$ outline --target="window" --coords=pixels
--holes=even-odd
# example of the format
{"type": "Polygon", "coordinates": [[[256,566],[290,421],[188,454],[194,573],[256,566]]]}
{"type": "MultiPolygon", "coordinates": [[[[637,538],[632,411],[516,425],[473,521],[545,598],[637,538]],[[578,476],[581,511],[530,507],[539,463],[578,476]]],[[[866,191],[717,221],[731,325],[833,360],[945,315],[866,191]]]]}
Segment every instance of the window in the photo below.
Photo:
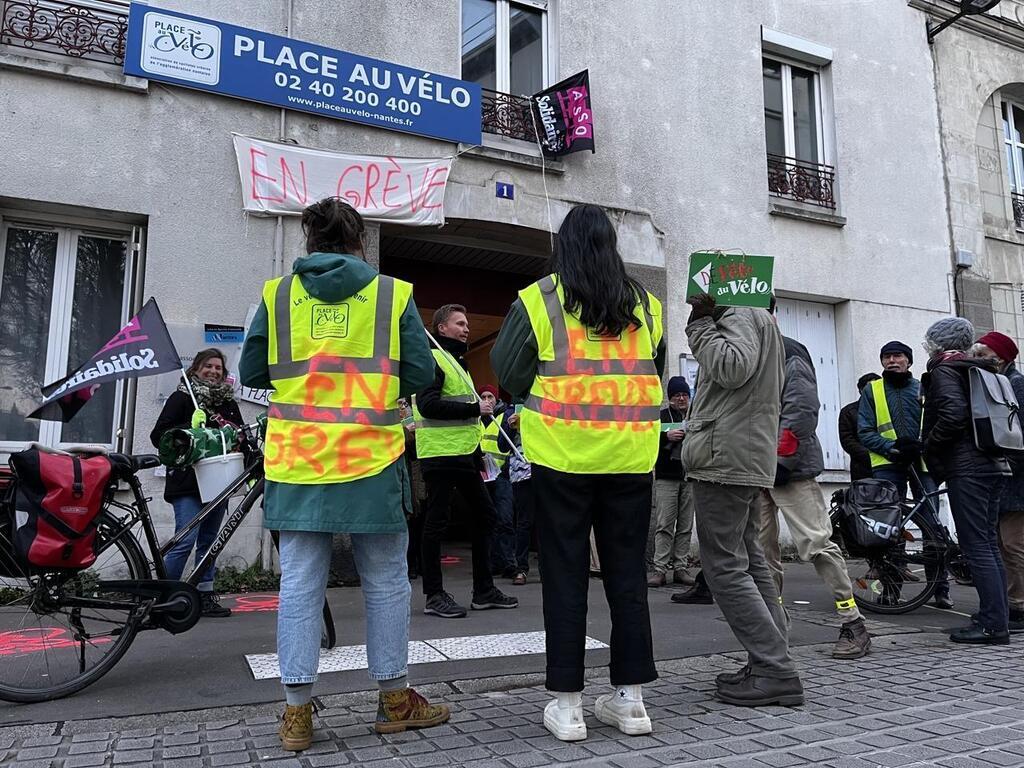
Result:
{"type": "Polygon", "coordinates": [[[836,209],[834,193],[834,169],[831,164],[830,97],[824,82],[832,54],[831,49],[769,29],[762,29],[762,48],[767,54],[762,57],[762,72],[769,193],[829,209],[836,209]]]}
{"type": "Polygon", "coordinates": [[[1024,108],[1012,102],[1002,100],[1001,105],[1003,136],[1014,218],[1017,228],[1024,228],[1024,108]]]}
{"type": "Polygon", "coordinates": [[[478,83],[484,88],[503,93],[526,96],[534,94],[546,85],[547,15],[547,3],[536,0],[463,0],[461,42],[463,79],[478,83]]]}
{"type": "Polygon", "coordinates": [[[41,402],[40,387],[66,376],[87,360],[127,322],[131,231],[94,230],[51,223],[5,219],[0,227],[0,383],[0,451],[18,450],[34,440],[50,445],[92,443],[113,446],[124,385],[102,387],[72,422],[66,424],[25,419],[41,402]]]}

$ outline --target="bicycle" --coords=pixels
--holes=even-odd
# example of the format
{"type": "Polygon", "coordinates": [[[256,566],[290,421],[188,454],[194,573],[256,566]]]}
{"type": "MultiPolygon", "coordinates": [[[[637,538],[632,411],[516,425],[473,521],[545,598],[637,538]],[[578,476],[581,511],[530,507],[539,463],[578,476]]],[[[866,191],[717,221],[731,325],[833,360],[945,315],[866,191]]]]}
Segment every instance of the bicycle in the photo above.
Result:
{"type": "MultiPolygon", "coordinates": [[[[176,635],[192,629],[200,618],[200,594],[196,587],[205,569],[220,553],[264,492],[263,455],[258,443],[259,424],[242,426],[244,471],[214,499],[204,505],[197,518],[161,546],[137,472],[159,466],[157,455],[108,454],[113,470],[102,512],[97,519],[96,560],[89,568],[78,571],[47,571],[22,567],[9,553],[3,559],[5,575],[0,580],[0,700],[24,703],[54,700],[76,693],[97,681],[122,659],[139,631],[161,629],[176,635]],[[188,575],[177,581],[167,579],[162,557],[202,521],[239,492],[244,494],[235,509],[226,515],[221,529],[208,552],[188,575]],[[133,496],[128,502],[114,496],[119,482],[124,482],[133,496]],[[147,557],[134,529],[140,525],[149,553],[147,557]]],[[[331,649],[336,641],[333,617],[325,599],[321,632],[321,648],[331,649]]],[[[12,477],[0,506],[0,514],[13,514],[16,481],[12,477]]],[[[12,543],[0,532],[0,552],[13,553],[12,543]]]]}
{"type": "MultiPolygon", "coordinates": [[[[893,615],[907,613],[924,605],[933,597],[944,574],[960,583],[971,584],[970,569],[966,558],[939,517],[937,499],[949,491],[942,489],[925,493],[915,502],[901,501],[899,531],[891,545],[878,549],[865,550],[845,543],[842,537],[840,519],[843,490],[833,494],[830,516],[834,538],[843,550],[858,607],[872,613],[893,615]]],[[[910,467],[911,483],[917,487],[923,487],[915,469],[910,467]]]]}

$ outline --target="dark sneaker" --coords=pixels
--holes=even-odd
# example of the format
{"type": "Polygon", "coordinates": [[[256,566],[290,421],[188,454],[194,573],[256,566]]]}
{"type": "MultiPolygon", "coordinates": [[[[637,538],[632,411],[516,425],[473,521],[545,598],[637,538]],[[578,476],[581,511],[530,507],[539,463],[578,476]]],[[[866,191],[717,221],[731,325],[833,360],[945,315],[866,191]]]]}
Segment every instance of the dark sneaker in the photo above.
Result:
{"type": "Polygon", "coordinates": [[[445,705],[432,705],[412,688],[406,688],[402,690],[390,691],[380,691],[379,696],[379,704],[374,728],[377,733],[390,734],[402,732],[408,729],[416,729],[432,727],[447,722],[450,716],[449,708],[445,705]]]}
{"type": "Polygon", "coordinates": [[[1012,634],[1024,633],[1024,610],[1009,609],[1009,632],[1012,634]]]}
{"type": "Polygon", "coordinates": [[[979,626],[974,625],[954,630],[950,635],[950,640],[955,643],[970,644],[983,644],[1002,645],[1009,644],[1009,632],[985,629],[979,626]]]}
{"type": "Polygon", "coordinates": [[[716,676],[716,685],[720,686],[725,685],[735,685],[741,682],[753,672],[749,664],[747,664],[738,671],[729,673],[722,673],[716,676]]]}
{"type": "Polygon", "coordinates": [[[948,592],[942,593],[937,592],[934,598],[933,603],[934,606],[940,609],[949,610],[953,609],[955,605],[948,592]]]}
{"type": "Polygon", "coordinates": [[[201,617],[218,618],[230,617],[232,613],[231,610],[221,605],[217,594],[212,592],[201,592],[201,617]]]}
{"type": "Polygon", "coordinates": [[[661,572],[654,571],[647,573],[647,587],[658,587],[665,586],[667,582],[666,574],[661,572]]]}
{"type": "Polygon", "coordinates": [[[312,722],[313,704],[311,702],[298,706],[286,706],[279,732],[279,736],[283,749],[289,751],[300,751],[308,749],[312,743],[313,729],[312,722]]]}
{"type": "Polygon", "coordinates": [[[495,587],[492,587],[492,589],[481,595],[474,595],[471,604],[471,608],[475,610],[497,609],[502,608],[506,609],[517,608],[519,604],[518,598],[507,596],[495,587]]]}
{"type": "Polygon", "coordinates": [[[467,614],[466,609],[457,603],[450,594],[442,591],[429,596],[426,601],[424,611],[425,614],[438,616],[444,618],[464,618],[467,614]]]}
{"type": "Polygon", "coordinates": [[[866,629],[865,621],[861,618],[854,621],[845,623],[841,626],[839,638],[832,650],[832,657],[838,659],[855,659],[863,657],[869,652],[871,645],[871,639],[866,629]]]}
{"type": "Polygon", "coordinates": [[[521,586],[527,584],[527,574],[524,572],[519,572],[512,578],[512,584],[516,586],[521,586]]]}
{"type": "Polygon", "coordinates": [[[781,679],[749,674],[741,681],[731,684],[720,684],[717,689],[717,697],[724,702],[735,705],[752,707],[773,705],[784,706],[798,706],[804,703],[804,691],[798,677],[781,679]]]}
{"type": "Polygon", "coordinates": [[[696,576],[692,587],[684,591],[675,593],[670,598],[672,602],[682,604],[714,604],[714,598],[701,571],[696,576]]]}

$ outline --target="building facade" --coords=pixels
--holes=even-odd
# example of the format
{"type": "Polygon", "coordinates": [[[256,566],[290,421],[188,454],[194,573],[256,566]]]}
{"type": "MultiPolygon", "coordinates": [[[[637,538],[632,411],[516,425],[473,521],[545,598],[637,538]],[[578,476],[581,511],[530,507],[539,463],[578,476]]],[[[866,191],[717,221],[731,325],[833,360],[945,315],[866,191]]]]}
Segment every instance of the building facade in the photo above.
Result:
{"type": "MultiPolygon", "coordinates": [[[[695,372],[684,334],[688,254],[722,249],[774,256],[780,326],[811,348],[818,371],[828,483],[848,477],[836,430],[838,409],[854,397],[858,375],[878,368],[878,348],[893,337],[917,347],[926,327],[964,301],[965,314],[983,293],[961,269],[954,298],[953,243],[976,254],[972,273],[1020,291],[1019,256],[996,256],[1019,241],[1008,191],[996,223],[979,196],[973,209],[956,195],[971,196],[952,171],[979,175],[981,153],[964,143],[957,161],[950,148],[992,127],[987,167],[1004,162],[994,92],[1012,93],[1014,52],[1001,54],[1007,67],[973,117],[955,125],[945,116],[978,87],[945,81],[945,60],[990,44],[956,28],[939,37],[934,60],[925,27],[935,2],[823,4],[814,0],[641,0],[628,6],[606,0],[429,0],[425,2],[163,0],[160,6],[480,83],[483,88],[483,144],[460,145],[125,76],[121,70],[128,6],[114,1],[0,0],[0,450],[15,451],[35,440],[55,444],[90,442],[145,453],[156,414],[176,382],[157,377],[108,388],[71,424],[26,421],[42,384],[58,379],[90,356],[150,296],[156,297],[184,359],[205,345],[206,324],[243,325],[266,279],[283,272],[303,250],[297,218],[245,214],[231,134],[367,156],[455,157],[445,195],[443,228],[372,225],[366,255],[385,272],[411,280],[423,315],[445,302],[467,305],[475,341],[470,358],[478,382],[492,380],[486,353],[517,290],[540,275],[561,218],[577,202],[597,203],[612,216],[629,270],[665,301],[671,374],[695,372]],[[526,101],[521,97],[589,68],[597,151],[543,161],[526,101]],[[980,228],[962,223],[976,213],[980,228]]],[[[253,518],[231,543],[236,556],[249,562],[270,546],[253,518]]],[[[162,531],[172,528],[170,508],[157,507],[162,531]]],[[[146,485],[159,498],[163,480],[152,475],[146,485]]]]}

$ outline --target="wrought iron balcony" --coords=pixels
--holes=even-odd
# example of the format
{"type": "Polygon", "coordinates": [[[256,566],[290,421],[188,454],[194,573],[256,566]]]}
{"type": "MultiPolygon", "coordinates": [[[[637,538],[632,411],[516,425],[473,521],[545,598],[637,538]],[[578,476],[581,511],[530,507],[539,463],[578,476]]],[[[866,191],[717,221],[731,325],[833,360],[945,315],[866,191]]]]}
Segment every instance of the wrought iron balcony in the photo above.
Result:
{"type": "Polygon", "coordinates": [[[1015,225],[1017,229],[1024,229],[1024,193],[1013,191],[1011,193],[1011,200],[1015,225]]]}
{"type": "Polygon", "coordinates": [[[531,113],[531,104],[528,98],[482,88],[482,128],[483,132],[520,140],[536,144],[537,138],[531,113]]]}
{"type": "Polygon", "coordinates": [[[835,170],[833,166],[808,162],[789,157],[770,154],[767,156],[768,176],[768,187],[771,194],[833,210],[836,208],[834,193],[835,170]]]}
{"type": "Polygon", "coordinates": [[[101,8],[51,0],[0,0],[0,44],[19,47],[37,51],[115,64],[123,64],[129,14],[101,8]]]}

